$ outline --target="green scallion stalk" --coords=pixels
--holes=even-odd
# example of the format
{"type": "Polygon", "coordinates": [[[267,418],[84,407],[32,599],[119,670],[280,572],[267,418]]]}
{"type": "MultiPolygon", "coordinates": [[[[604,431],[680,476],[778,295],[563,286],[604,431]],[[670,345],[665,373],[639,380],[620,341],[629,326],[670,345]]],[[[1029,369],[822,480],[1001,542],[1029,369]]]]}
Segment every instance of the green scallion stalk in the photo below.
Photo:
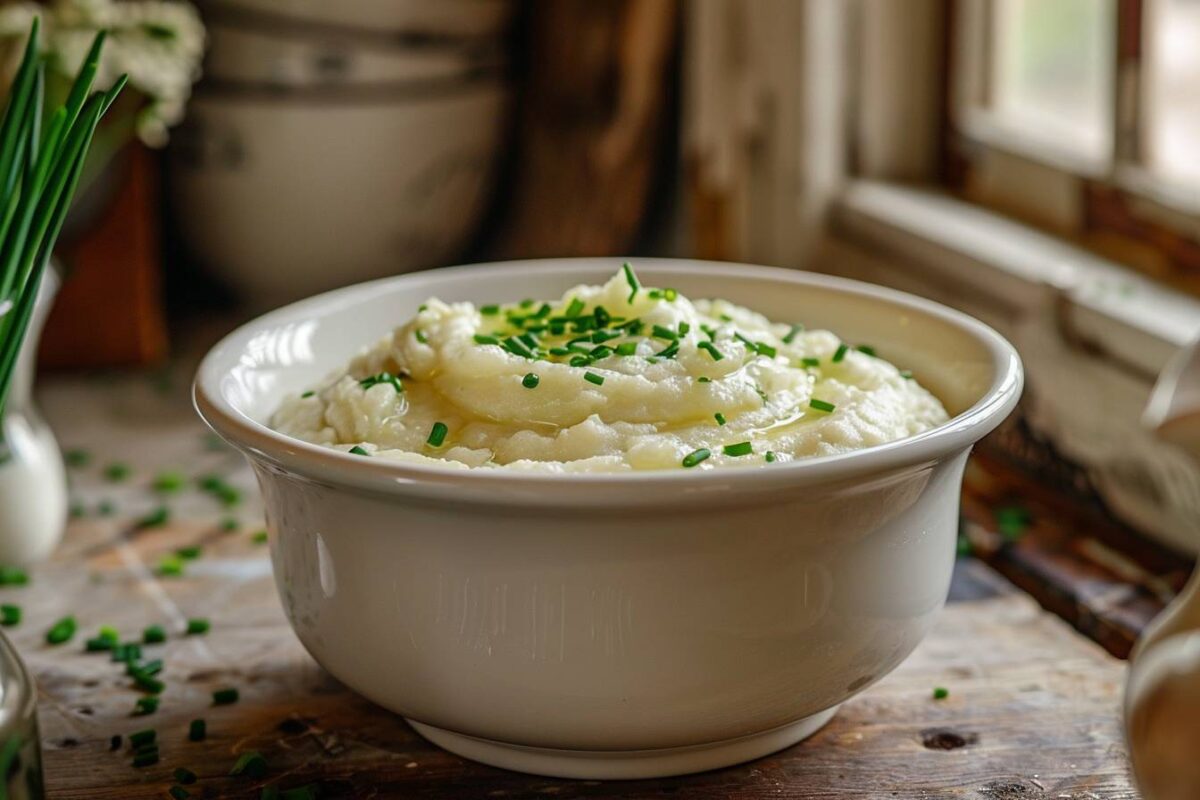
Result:
{"type": "Polygon", "coordinates": [[[727,424],[726,417],[720,412],[714,413],[714,418],[718,425],[723,426],[727,424]]]}
{"type": "Polygon", "coordinates": [[[849,349],[847,345],[841,343],[836,350],[831,360],[834,363],[840,363],[844,358],[849,349]]]}
{"type": "Polygon", "coordinates": [[[804,330],[804,325],[795,324],[797,325],[792,325],[789,331],[782,339],[783,343],[788,344],[792,344],[798,334],[804,330]]]}
{"type": "Polygon", "coordinates": [[[833,412],[836,408],[835,404],[823,400],[815,399],[810,399],[809,407],[816,410],[824,412],[833,412]]]}
{"type": "Polygon", "coordinates": [[[813,367],[811,368],[819,367],[820,363],[819,358],[813,357],[803,357],[801,360],[802,365],[805,367],[813,367]]]}
{"type": "Polygon", "coordinates": [[[747,441],[723,446],[724,454],[730,456],[742,456],[751,454],[753,450],[752,442],[747,441]]]}
{"type": "Polygon", "coordinates": [[[599,374],[589,371],[584,373],[584,380],[598,386],[603,385],[605,378],[599,374]]]}
{"type": "Polygon", "coordinates": [[[706,448],[700,448],[690,453],[683,458],[681,463],[684,468],[691,468],[696,466],[711,456],[711,451],[706,448]]]}

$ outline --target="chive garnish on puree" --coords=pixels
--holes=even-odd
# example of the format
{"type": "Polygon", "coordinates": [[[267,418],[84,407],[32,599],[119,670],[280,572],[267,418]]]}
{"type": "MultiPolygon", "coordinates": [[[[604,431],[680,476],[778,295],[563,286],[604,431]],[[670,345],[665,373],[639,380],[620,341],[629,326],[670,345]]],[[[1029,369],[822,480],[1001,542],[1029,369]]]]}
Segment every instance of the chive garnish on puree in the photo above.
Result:
{"type": "Polygon", "coordinates": [[[810,408],[824,412],[833,412],[836,408],[835,404],[822,400],[817,399],[810,399],[809,406],[810,408]]]}
{"type": "Polygon", "coordinates": [[[690,468],[696,466],[711,456],[711,451],[706,448],[700,448],[685,456],[682,460],[682,466],[686,468],[690,468]]]}
{"type": "Polygon", "coordinates": [[[753,447],[751,442],[745,441],[738,443],[723,446],[723,453],[730,456],[743,456],[753,453],[753,447]]]}
{"type": "Polygon", "coordinates": [[[445,423],[438,421],[433,424],[427,440],[427,444],[432,447],[442,447],[448,432],[448,428],[445,423]]]}
{"type": "Polygon", "coordinates": [[[844,358],[849,348],[845,343],[839,345],[831,359],[833,363],[840,363],[844,358]]]}
{"type": "Polygon", "coordinates": [[[347,451],[351,454],[362,456],[370,456],[369,452],[360,446],[356,445],[352,447],[347,451]]]}
{"type": "Polygon", "coordinates": [[[391,374],[390,372],[384,371],[374,375],[370,376],[359,381],[361,387],[366,390],[380,384],[387,384],[392,386],[397,393],[403,393],[403,387],[400,378],[391,374]]]}

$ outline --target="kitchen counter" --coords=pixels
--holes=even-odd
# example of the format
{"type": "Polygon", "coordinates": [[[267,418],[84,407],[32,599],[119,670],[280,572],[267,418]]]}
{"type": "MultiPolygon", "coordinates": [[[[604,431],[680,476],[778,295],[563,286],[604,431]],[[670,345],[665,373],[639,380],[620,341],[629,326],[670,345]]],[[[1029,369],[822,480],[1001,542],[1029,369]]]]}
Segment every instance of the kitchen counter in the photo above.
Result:
{"type": "Polygon", "coordinates": [[[154,376],[44,380],[40,398],[65,450],[83,449],[91,462],[70,470],[77,513],[54,560],[32,571],[29,586],[0,586],[0,602],[21,604],[25,619],[8,630],[39,684],[39,711],[48,797],[127,800],[165,797],[176,766],[193,770],[200,781],[186,787],[193,797],[258,797],[267,783],[286,788],[321,783],[322,797],[383,798],[685,797],[690,798],[934,798],[1111,800],[1135,797],[1121,739],[1120,706],[1124,665],[975,559],[960,559],[949,605],[926,640],[897,671],[846,704],[828,726],[800,745],[750,764],[689,777],[631,782],[582,782],[525,776],[467,762],[425,743],[399,718],[355,696],[318,668],[291,633],[275,594],[252,475],[240,458],[210,437],[191,411],[186,384],[168,372],[154,376]],[[167,642],[143,647],[145,657],[163,659],[161,706],[151,715],[131,716],[139,691],[107,653],[84,653],[84,641],[108,624],[132,640],[153,623],[167,628],[167,642]],[[143,768],[132,767],[127,734],[145,728],[156,728],[162,761],[143,768]],[[269,766],[263,778],[228,775],[240,753],[259,750],[269,766]],[[72,642],[48,646],[43,635],[54,621],[71,613],[80,625],[72,642]],[[186,486],[156,493],[150,485],[164,471],[179,472],[186,486]],[[196,478],[214,474],[239,493],[201,490],[196,478]],[[225,687],[239,690],[238,702],[213,708],[212,692],[225,687]],[[188,742],[189,721],[206,719],[207,739],[188,742]],[[131,469],[122,482],[106,479],[106,467],[119,461],[131,469]],[[211,621],[207,634],[183,635],[191,617],[211,621]],[[176,560],[172,554],[189,546],[202,548],[198,558],[176,560]],[[160,507],[170,511],[165,523],[152,524],[160,507]],[[933,687],[947,687],[949,697],[934,700],[933,687]],[[109,742],[118,733],[126,738],[115,752],[109,742]]]}

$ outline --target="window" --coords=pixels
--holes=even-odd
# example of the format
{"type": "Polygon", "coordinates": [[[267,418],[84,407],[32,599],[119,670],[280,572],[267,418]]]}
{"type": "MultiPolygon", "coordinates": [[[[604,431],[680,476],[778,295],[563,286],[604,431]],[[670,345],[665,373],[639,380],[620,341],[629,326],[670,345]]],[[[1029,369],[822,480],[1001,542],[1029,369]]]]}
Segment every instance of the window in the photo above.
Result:
{"type": "Polygon", "coordinates": [[[1200,0],[953,0],[947,26],[950,92],[943,164],[948,184],[970,199],[1032,222],[1172,284],[1200,293],[1200,0]]]}

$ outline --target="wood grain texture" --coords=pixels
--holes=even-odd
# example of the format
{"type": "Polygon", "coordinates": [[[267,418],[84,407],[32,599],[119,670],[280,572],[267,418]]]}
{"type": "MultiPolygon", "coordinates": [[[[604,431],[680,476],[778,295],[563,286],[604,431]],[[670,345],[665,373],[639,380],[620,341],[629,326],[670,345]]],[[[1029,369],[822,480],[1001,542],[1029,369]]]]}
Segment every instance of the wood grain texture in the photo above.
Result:
{"type": "Polygon", "coordinates": [[[259,513],[248,471],[231,453],[210,450],[179,389],[163,393],[142,379],[99,383],[56,381],[42,395],[65,447],[85,446],[94,454],[91,465],[74,472],[74,493],[86,509],[53,562],[34,571],[29,587],[0,587],[0,602],[19,602],[26,608],[23,624],[9,630],[40,684],[40,716],[49,797],[94,800],[164,798],[174,767],[187,766],[201,777],[191,789],[196,798],[254,798],[266,782],[288,787],[322,781],[326,797],[364,798],[855,798],[920,798],[1113,800],[1138,797],[1130,783],[1118,721],[1122,665],[977,562],[961,562],[956,596],[918,651],[894,673],[845,705],[831,724],[805,743],[751,764],[684,778],[629,782],[576,782],[524,776],[463,761],[426,743],[396,717],[351,694],[318,668],[292,635],[275,596],[266,549],[252,540],[259,513]],[[114,624],[128,637],[151,623],[165,624],[171,631],[168,643],[145,648],[148,656],[166,660],[161,710],[147,718],[129,716],[138,693],[108,656],[82,653],[82,640],[102,624],[114,624]],[[227,512],[211,498],[192,489],[166,498],[174,515],[167,526],[135,531],[129,519],[162,501],[146,487],[156,470],[171,467],[196,475],[219,469],[248,496],[235,511],[244,525],[236,532],[221,532],[217,523],[227,512]],[[132,769],[127,751],[110,752],[109,738],[145,727],[157,728],[163,762],[145,769],[132,769]],[[179,578],[156,578],[150,568],[181,545],[200,543],[205,551],[179,578]],[[265,754],[271,769],[262,781],[226,776],[237,754],[253,749],[265,754]],[[44,631],[66,612],[78,616],[81,631],[71,643],[56,648],[43,644],[44,631]],[[135,472],[125,484],[104,482],[103,465],[112,458],[130,462],[135,472]],[[211,618],[213,630],[203,638],[180,635],[185,618],[211,618]],[[242,697],[237,705],[211,708],[211,690],[236,686],[242,697]],[[207,718],[209,735],[203,743],[186,742],[187,723],[195,717],[207,718]],[[103,498],[117,503],[117,514],[98,517],[93,510],[103,498]],[[933,686],[949,687],[949,699],[933,701],[933,686]]]}

